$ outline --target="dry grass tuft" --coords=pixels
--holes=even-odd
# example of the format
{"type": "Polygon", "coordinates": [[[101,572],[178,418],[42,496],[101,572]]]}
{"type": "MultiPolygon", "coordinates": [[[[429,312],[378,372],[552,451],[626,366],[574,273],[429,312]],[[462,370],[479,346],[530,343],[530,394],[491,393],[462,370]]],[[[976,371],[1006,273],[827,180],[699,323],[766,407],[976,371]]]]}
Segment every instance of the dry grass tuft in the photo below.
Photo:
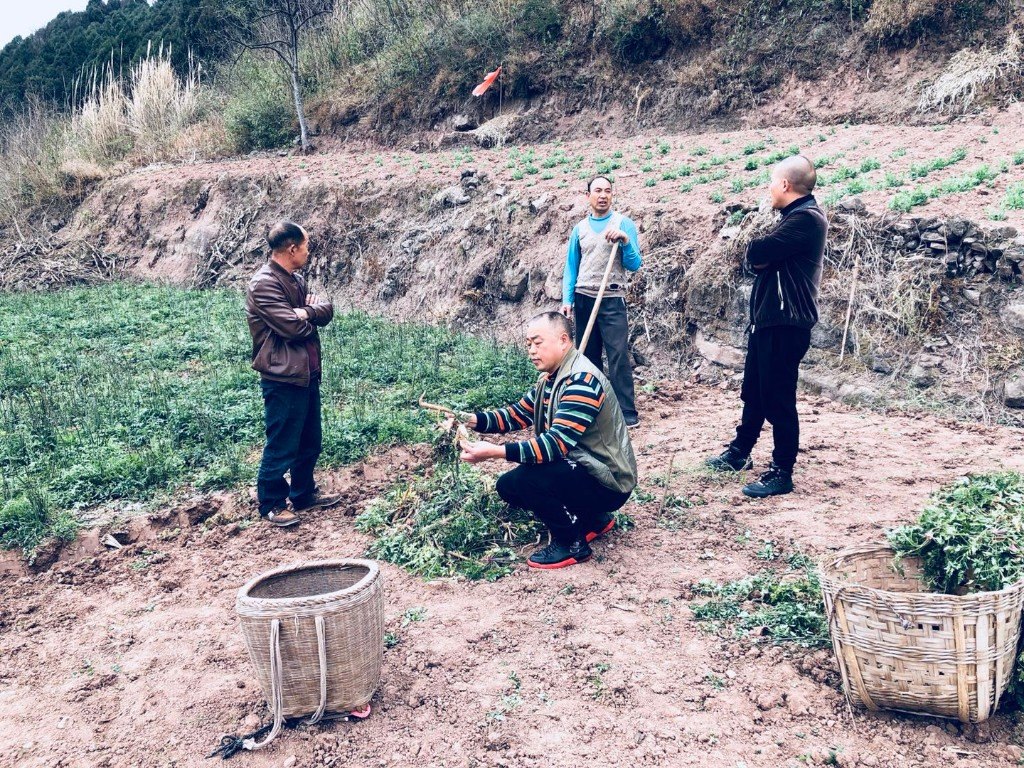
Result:
{"type": "Polygon", "coordinates": [[[162,49],[156,57],[148,57],[139,61],[131,71],[131,99],[126,99],[124,107],[127,127],[133,139],[135,155],[147,161],[178,158],[170,156],[177,140],[198,118],[200,81],[198,66],[190,60],[191,66],[184,80],[178,77],[170,65],[169,52],[165,58],[162,49]]]}
{"type": "Polygon", "coordinates": [[[80,107],[67,117],[38,101],[29,100],[22,109],[0,125],[0,216],[9,220],[35,205],[79,199],[96,182],[133,165],[162,160],[191,160],[222,153],[227,142],[222,125],[212,126],[202,122],[202,98],[198,66],[184,79],[177,77],[171,67],[169,53],[160,52],[136,63],[126,78],[115,75],[112,66],[94,74],[80,107]]]}
{"type": "Polygon", "coordinates": [[[964,49],[954,55],[939,78],[923,91],[917,109],[922,112],[938,108],[941,112],[964,112],[971,106],[979,95],[998,92],[1019,84],[1024,70],[1024,62],[1021,57],[1021,39],[1014,30],[1009,35],[1001,51],[992,51],[985,46],[978,50],[964,49]]]}
{"type": "Polygon", "coordinates": [[[908,36],[913,31],[920,28],[927,22],[943,14],[952,12],[956,6],[964,6],[969,4],[969,0],[874,0],[871,6],[865,29],[869,34],[886,39],[894,39],[908,36]]]}
{"type": "Polygon", "coordinates": [[[0,130],[0,215],[7,221],[25,204],[34,204],[63,194],[63,184],[58,170],[63,162],[63,149],[66,144],[68,126],[50,107],[37,100],[29,100],[23,110],[7,119],[0,130]]]}
{"type": "Polygon", "coordinates": [[[124,158],[131,147],[125,116],[125,105],[127,100],[122,80],[114,75],[112,67],[108,67],[104,75],[95,72],[90,90],[81,107],[71,118],[70,140],[67,149],[68,159],[79,159],[108,166],[124,158]]]}
{"type": "Polygon", "coordinates": [[[137,62],[126,79],[116,75],[109,65],[103,74],[94,75],[92,86],[80,109],[72,118],[72,141],[67,149],[69,157],[108,167],[125,158],[139,163],[179,159],[176,150],[179,140],[200,117],[200,84],[198,67],[194,63],[185,79],[178,78],[171,65],[169,52],[160,51],[137,62]]]}
{"type": "Polygon", "coordinates": [[[821,304],[845,325],[846,312],[850,311],[849,335],[856,357],[867,358],[867,353],[879,349],[904,359],[920,349],[923,336],[934,331],[941,321],[937,313],[937,290],[946,275],[943,260],[927,257],[906,257],[885,247],[894,216],[865,217],[855,214],[838,214],[830,217],[830,230],[826,253],[826,267],[821,284],[821,304]]]}

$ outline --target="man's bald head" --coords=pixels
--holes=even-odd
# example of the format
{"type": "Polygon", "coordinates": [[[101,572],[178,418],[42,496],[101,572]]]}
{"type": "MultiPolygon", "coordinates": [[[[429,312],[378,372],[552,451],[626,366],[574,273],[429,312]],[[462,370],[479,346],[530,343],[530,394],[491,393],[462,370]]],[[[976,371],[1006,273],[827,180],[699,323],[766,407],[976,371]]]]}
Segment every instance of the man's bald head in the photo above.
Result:
{"type": "Polygon", "coordinates": [[[527,325],[526,342],[528,356],[538,371],[550,373],[555,371],[573,346],[571,325],[565,316],[557,312],[545,312],[534,316],[527,325]]]}
{"type": "Polygon", "coordinates": [[[803,196],[811,193],[816,183],[816,173],[813,163],[806,157],[802,155],[795,155],[781,161],[777,166],[782,177],[788,180],[794,192],[803,196]]]}
{"type": "Polygon", "coordinates": [[[572,329],[571,324],[568,318],[559,312],[548,311],[540,313],[532,317],[527,324],[527,328],[536,324],[544,324],[553,330],[557,333],[564,333],[571,338],[572,336],[572,329]]]}
{"type": "Polygon", "coordinates": [[[780,210],[801,197],[811,194],[816,182],[816,173],[813,163],[806,157],[802,155],[796,155],[785,159],[776,165],[772,172],[769,191],[773,208],[780,210]]]}

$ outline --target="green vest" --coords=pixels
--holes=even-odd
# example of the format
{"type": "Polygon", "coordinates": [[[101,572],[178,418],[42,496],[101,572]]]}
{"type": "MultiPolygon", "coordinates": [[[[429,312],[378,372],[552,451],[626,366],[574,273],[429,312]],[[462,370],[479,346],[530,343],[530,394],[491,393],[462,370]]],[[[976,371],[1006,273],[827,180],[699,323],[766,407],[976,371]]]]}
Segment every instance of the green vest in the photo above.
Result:
{"type": "Polygon", "coordinates": [[[571,349],[553,375],[554,383],[550,403],[546,413],[543,407],[543,389],[549,375],[543,373],[537,383],[537,402],[535,406],[535,434],[540,436],[552,422],[560,400],[571,375],[585,372],[595,376],[604,388],[605,400],[594,421],[584,432],[577,444],[567,455],[566,460],[580,464],[606,488],[624,493],[630,493],[637,484],[637,464],[624,419],[611,384],[596,366],[576,349],[571,349]]]}

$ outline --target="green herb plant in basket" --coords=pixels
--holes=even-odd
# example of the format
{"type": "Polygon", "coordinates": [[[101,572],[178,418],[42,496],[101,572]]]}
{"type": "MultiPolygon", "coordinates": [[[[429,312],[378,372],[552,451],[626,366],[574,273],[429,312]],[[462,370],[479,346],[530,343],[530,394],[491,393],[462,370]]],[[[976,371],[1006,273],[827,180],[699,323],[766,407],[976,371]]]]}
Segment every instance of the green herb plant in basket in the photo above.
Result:
{"type": "MultiPolygon", "coordinates": [[[[998,472],[964,477],[936,492],[916,522],[890,531],[887,538],[896,552],[896,566],[905,557],[915,556],[921,559],[925,586],[935,592],[960,595],[976,592],[1001,590],[1024,579],[1024,475],[1016,472],[998,472]]],[[[1019,708],[1024,708],[1024,667],[1020,654],[1009,693],[1019,708]]]]}

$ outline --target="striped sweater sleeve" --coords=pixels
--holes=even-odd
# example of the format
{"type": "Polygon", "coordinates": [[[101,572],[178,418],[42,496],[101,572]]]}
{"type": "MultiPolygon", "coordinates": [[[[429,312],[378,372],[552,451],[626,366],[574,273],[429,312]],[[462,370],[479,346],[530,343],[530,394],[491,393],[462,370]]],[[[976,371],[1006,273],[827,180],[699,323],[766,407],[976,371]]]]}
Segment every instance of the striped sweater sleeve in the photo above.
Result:
{"type": "Polygon", "coordinates": [[[524,429],[533,425],[536,386],[523,396],[518,402],[507,407],[492,411],[475,413],[476,419],[476,425],[475,430],[480,433],[505,433],[524,429]]]}
{"type": "Polygon", "coordinates": [[[593,422],[604,403],[606,395],[600,382],[591,374],[585,372],[572,375],[564,389],[551,425],[539,437],[506,445],[506,460],[519,463],[546,463],[563,459],[578,442],[585,431],[593,422]]]}

